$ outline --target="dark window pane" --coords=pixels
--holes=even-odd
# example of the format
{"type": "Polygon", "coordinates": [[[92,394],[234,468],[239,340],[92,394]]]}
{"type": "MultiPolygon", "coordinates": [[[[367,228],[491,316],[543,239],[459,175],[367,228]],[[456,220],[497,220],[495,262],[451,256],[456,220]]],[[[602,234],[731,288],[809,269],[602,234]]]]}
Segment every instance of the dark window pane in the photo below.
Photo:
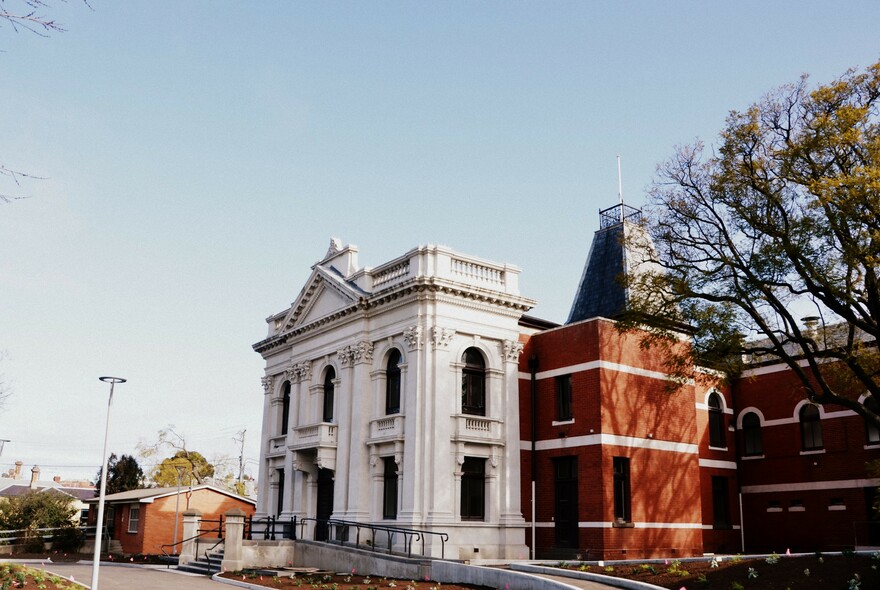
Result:
{"type": "Polygon", "coordinates": [[[485,459],[473,458],[465,458],[462,468],[461,485],[461,520],[484,520],[485,514],[485,459]]]}
{"type": "Polygon", "coordinates": [[[630,462],[629,458],[621,457],[613,457],[613,464],[614,519],[618,522],[631,522],[630,474],[630,462]]]}
{"type": "Polygon", "coordinates": [[[715,447],[726,447],[726,438],[724,430],[724,416],[720,397],[717,393],[712,393],[709,398],[709,434],[710,438],[709,445],[715,447]]]}
{"type": "Polygon", "coordinates": [[[486,414],[485,401],[485,364],[481,353],[476,348],[470,348],[465,351],[462,359],[464,366],[462,372],[462,413],[484,416],[486,414]]]}
{"type": "Polygon", "coordinates": [[[401,371],[399,365],[401,361],[401,354],[395,349],[390,353],[386,369],[386,414],[392,414],[399,413],[400,409],[401,379],[401,371]]]}
{"type": "Polygon", "coordinates": [[[283,387],[281,417],[281,426],[279,434],[282,435],[286,435],[288,430],[291,395],[291,387],[290,382],[285,382],[283,387]]]}
{"type": "Polygon", "coordinates": [[[557,420],[562,421],[571,420],[573,416],[572,411],[572,375],[556,376],[557,408],[557,420]]]}
{"type": "Polygon", "coordinates": [[[323,391],[323,422],[330,422],[333,420],[334,408],[335,385],[333,381],[335,380],[335,371],[330,367],[325,375],[323,391]]]}
{"type": "Polygon", "coordinates": [[[824,447],[821,427],[820,414],[816,405],[808,404],[803,406],[800,412],[800,421],[802,444],[803,451],[815,450],[819,450],[824,447]]]}
{"type": "Polygon", "coordinates": [[[744,443],[744,454],[747,456],[754,456],[763,454],[762,434],[760,420],[759,416],[755,412],[750,412],[743,417],[742,424],[744,443]]]}
{"type": "Polygon", "coordinates": [[[393,457],[383,458],[384,467],[383,508],[383,519],[396,519],[397,514],[398,480],[397,465],[393,457]]]}
{"type": "Polygon", "coordinates": [[[718,476],[712,476],[712,483],[713,513],[713,526],[717,528],[730,528],[730,521],[728,487],[728,482],[726,477],[718,476]]]}

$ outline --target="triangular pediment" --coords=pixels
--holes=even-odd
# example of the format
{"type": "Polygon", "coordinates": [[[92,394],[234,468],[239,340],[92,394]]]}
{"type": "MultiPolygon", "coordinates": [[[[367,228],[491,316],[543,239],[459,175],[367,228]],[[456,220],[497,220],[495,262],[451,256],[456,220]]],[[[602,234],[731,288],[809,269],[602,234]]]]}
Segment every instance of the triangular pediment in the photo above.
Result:
{"type": "Polygon", "coordinates": [[[319,266],[315,268],[308,281],[297,299],[291,307],[287,317],[284,322],[284,331],[312,322],[348,308],[357,303],[361,294],[358,290],[347,282],[333,269],[325,269],[319,266]]]}

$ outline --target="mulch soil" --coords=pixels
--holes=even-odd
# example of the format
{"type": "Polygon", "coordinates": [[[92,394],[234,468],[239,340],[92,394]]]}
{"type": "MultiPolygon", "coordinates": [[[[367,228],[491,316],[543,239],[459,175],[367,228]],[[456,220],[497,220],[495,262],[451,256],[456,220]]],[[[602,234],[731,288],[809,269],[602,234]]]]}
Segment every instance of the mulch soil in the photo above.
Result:
{"type": "Polygon", "coordinates": [[[357,573],[343,573],[324,571],[311,568],[300,568],[292,567],[275,570],[265,569],[222,573],[222,577],[238,580],[270,588],[292,589],[301,587],[305,590],[316,588],[322,590],[381,590],[385,589],[406,590],[482,590],[478,586],[442,583],[428,580],[403,580],[365,575],[357,573]]]}
{"type": "MultiPolygon", "coordinates": [[[[747,590],[880,590],[880,557],[857,555],[850,556],[834,555],[812,556],[779,556],[777,563],[770,563],[765,559],[741,559],[723,558],[714,569],[708,559],[682,563],[675,568],[675,562],[643,564],[610,564],[604,567],[594,565],[589,567],[588,572],[641,581],[672,590],[698,590],[702,589],[727,590],[738,587],[747,590]],[[753,570],[757,577],[749,577],[749,569],[753,570]],[[855,580],[856,585],[852,585],[851,580],[855,580]]],[[[578,570],[578,564],[569,564],[563,569],[578,570]]]]}

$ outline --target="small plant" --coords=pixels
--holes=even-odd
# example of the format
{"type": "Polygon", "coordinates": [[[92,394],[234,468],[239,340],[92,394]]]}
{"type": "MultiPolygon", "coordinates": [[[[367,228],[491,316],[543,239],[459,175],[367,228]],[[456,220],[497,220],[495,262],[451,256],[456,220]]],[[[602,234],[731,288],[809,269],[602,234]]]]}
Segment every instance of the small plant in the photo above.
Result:
{"type": "Polygon", "coordinates": [[[777,564],[779,562],[780,556],[775,552],[772,553],[772,554],[765,559],[766,563],[773,565],[777,564]]]}
{"type": "Polygon", "coordinates": [[[703,587],[707,587],[709,586],[709,582],[706,575],[702,574],[698,576],[697,580],[696,580],[699,585],[703,587]]]}
{"type": "Polygon", "coordinates": [[[607,573],[611,573],[614,572],[614,567],[612,566],[605,566],[603,569],[603,571],[607,573]]]}
{"type": "Polygon", "coordinates": [[[742,556],[739,554],[738,554],[731,557],[731,561],[734,563],[738,563],[742,561],[742,556]]]}
{"type": "Polygon", "coordinates": [[[848,585],[848,590],[860,590],[861,586],[861,582],[859,574],[854,574],[854,577],[848,581],[849,587],[848,585]]]}
{"type": "Polygon", "coordinates": [[[809,577],[810,573],[810,572],[809,568],[805,568],[803,573],[804,573],[805,576],[809,577]]]}
{"type": "Polygon", "coordinates": [[[586,564],[582,564],[578,567],[578,571],[585,572],[590,570],[591,566],[586,564]]]}
{"type": "Polygon", "coordinates": [[[845,549],[841,551],[842,555],[847,558],[851,558],[855,556],[855,551],[854,551],[850,549],[845,549]]]}
{"type": "Polygon", "coordinates": [[[735,581],[733,581],[730,586],[730,590],[744,590],[744,586],[740,583],[735,581]]]}
{"type": "Polygon", "coordinates": [[[749,569],[748,567],[748,573],[747,575],[748,579],[756,579],[758,576],[757,570],[754,568],[750,567],[749,569]]]}
{"type": "Polygon", "coordinates": [[[717,558],[713,556],[709,562],[710,568],[718,568],[719,566],[719,562],[717,558]]]}

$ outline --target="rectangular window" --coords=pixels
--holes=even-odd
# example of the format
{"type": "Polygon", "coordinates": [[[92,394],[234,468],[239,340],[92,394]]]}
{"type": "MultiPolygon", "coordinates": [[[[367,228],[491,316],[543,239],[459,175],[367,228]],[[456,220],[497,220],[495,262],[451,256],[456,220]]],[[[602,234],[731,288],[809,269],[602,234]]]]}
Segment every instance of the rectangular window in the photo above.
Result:
{"type": "Polygon", "coordinates": [[[614,508],[614,518],[616,523],[627,523],[631,522],[630,470],[630,459],[625,457],[613,457],[613,486],[614,508]]]}
{"type": "Polygon", "coordinates": [[[730,519],[729,504],[728,483],[727,478],[722,476],[712,476],[713,525],[713,527],[717,529],[731,528],[730,519]]]}
{"type": "Polygon", "coordinates": [[[557,414],[557,421],[568,421],[573,418],[572,409],[572,377],[570,374],[556,377],[557,414]]]}
{"type": "Polygon", "coordinates": [[[128,521],[128,528],[127,532],[132,533],[137,533],[138,529],[139,519],[139,506],[132,506],[129,508],[128,521]]]}
{"type": "Polygon", "coordinates": [[[398,480],[397,465],[393,457],[383,458],[384,469],[383,478],[383,519],[396,519],[397,514],[398,490],[398,480]]]}
{"type": "Polygon", "coordinates": [[[466,457],[462,466],[461,485],[461,520],[484,520],[485,516],[485,459],[466,457]]]}

